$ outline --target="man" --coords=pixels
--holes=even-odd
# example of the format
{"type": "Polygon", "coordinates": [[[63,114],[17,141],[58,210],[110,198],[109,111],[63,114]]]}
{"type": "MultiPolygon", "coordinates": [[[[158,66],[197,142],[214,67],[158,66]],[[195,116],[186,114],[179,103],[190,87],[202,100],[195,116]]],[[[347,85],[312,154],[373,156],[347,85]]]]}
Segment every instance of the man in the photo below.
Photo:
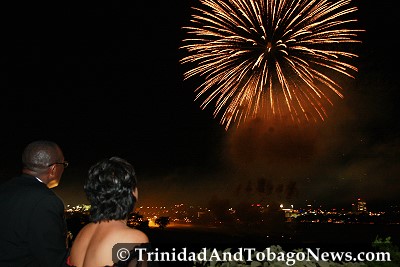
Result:
{"type": "Polygon", "coordinates": [[[56,187],[59,183],[64,170],[69,165],[64,159],[63,152],[55,142],[39,140],[28,144],[22,155],[22,174],[6,182],[0,186],[0,267],[51,267],[66,266],[66,260],[68,252],[66,245],[66,222],[64,216],[64,205],[62,201],[50,188],[56,187]]]}

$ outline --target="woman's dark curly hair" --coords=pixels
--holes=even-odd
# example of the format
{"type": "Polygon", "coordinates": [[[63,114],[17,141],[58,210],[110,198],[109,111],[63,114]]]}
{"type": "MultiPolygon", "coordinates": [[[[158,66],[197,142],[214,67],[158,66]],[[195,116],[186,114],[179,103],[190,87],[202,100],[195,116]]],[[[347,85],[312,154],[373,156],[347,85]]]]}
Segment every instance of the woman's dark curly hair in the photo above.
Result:
{"type": "Polygon", "coordinates": [[[116,157],[110,157],[112,158],[102,160],[91,166],[88,172],[88,178],[84,185],[84,190],[91,205],[90,212],[90,219],[94,222],[127,219],[129,214],[133,211],[134,206],[136,202],[136,198],[133,193],[137,186],[135,171],[132,165],[122,158],[116,157]]]}

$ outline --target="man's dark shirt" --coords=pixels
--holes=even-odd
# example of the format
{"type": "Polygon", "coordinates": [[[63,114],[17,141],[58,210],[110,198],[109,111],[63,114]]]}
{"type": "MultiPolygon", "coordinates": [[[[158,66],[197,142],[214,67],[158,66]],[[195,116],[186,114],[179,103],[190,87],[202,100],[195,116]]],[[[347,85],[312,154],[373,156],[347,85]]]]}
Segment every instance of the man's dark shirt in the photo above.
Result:
{"type": "Polygon", "coordinates": [[[62,201],[52,190],[32,176],[23,174],[8,181],[0,185],[0,266],[3,267],[51,267],[66,266],[66,260],[68,251],[66,247],[66,223],[64,215],[64,205],[62,201]]]}

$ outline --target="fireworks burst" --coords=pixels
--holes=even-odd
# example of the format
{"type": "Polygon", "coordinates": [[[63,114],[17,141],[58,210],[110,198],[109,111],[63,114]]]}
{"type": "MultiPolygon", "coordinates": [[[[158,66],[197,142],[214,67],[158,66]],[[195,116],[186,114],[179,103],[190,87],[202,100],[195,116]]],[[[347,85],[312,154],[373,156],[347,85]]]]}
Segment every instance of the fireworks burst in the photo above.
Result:
{"type": "Polygon", "coordinates": [[[227,130],[234,121],[237,125],[250,119],[259,118],[290,119],[296,122],[325,120],[327,116],[327,107],[333,105],[332,96],[343,98],[342,87],[335,81],[337,76],[342,75],[353,78],[358,69],[348,61],[358,56],[351,52],[352,44],[361,42],[355,38],[362,30],[350,28],[358,21],[351,17],[358,8],[351,6],[351,0],[344,0],[333,2],[321,0],[201,0],[202,8],[191,7],[194,12],[191,20],[192,26],[183,27],[189,37],[183,40],[184,44],[180,48],[188,53],[179,61],[183,64],[188,64],[193,67],[184,73],[184,79],[199,77],[204,81],[196,89],[197,95],[195,99],[205,97],[201,105],[204,110],[211,103],[215,104],[214,117],[222,113],[220,122],[227,130]]]}

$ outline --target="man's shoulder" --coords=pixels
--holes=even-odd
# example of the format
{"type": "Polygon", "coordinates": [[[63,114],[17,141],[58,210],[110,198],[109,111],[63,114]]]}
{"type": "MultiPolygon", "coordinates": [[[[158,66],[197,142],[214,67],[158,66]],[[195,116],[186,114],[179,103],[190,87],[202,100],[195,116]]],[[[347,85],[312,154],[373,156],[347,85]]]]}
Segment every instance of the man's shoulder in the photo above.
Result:
{"type": "Polygon", "coordinates": [[[12,178],[6,182],[0,185],[0,192],[7,194],[11,194],[14,196],[22,196],[26,200],[38,200],[44,198],[59,200],[59,197],[50,189],[44,184],[39,181],[33,176],[26,175],[22,175],[16,176],[12,178]]]}
{"type": "Polygon", "coordinates": [[[5,181],[1,184],[0,185],[3,186],[25,185],[40,185],[41,182],[37,180],[37,178],[33,176],[25,174],[19,174],[21,175],[17,175],[6,181],[5,181]]]}

